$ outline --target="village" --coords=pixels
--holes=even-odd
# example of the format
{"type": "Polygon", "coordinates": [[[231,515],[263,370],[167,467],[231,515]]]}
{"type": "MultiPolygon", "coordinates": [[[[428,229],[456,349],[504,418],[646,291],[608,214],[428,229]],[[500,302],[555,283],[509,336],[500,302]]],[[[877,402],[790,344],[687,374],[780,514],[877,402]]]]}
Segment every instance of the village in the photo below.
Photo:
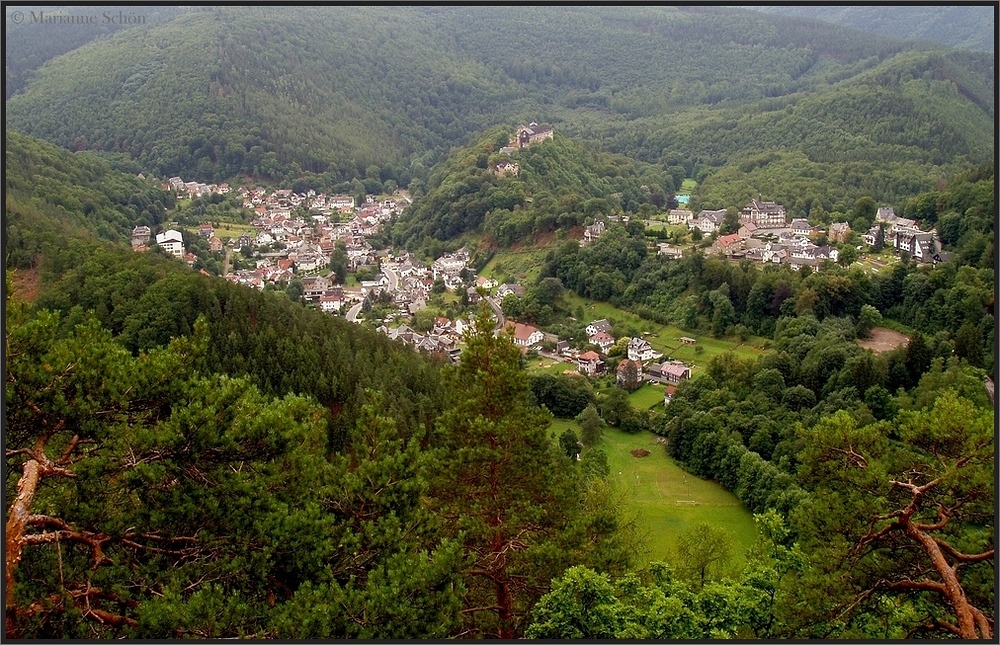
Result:
{"type": "MultiPolygon", "coordinates": [[[[612,324],[604,318],[586,326],[587,343],[582,347],[571,347],[567,341],[527,324],[505,319],[502,310],[504,298],[524,295],[524,284],[502,283],[478,275],[469,267],[471,255],[465,247],[426,264],[410,252],[395,254],[389,249],[374,249],[368,240],[411,202],[404,190],[390,196],[367,195],[360,205],[353,196],[242,186],[235,190],[240,206],[252,212],[252,230],[223,240],[208,222],[198,225],[197,235],[207,241],[209,252],[227,254],[223,278],[255,289],[286,285],[298,278],[304,303],[358,324],[376,312],[387,315],[371,321],[379,332],[419,350],[459,362],[462,336],[472,316],[436,317],[420,331],[410,324],[435,292],[460,293],[464,305],[474,305],[484,298],[497,319],[496,331],[506,330],[518,347],[573,366],[578,373],[595,377],[604,375],[612,347],[617,348],[616,382],[655,382],[665,386],[664,403],[668,403],[678,382],[691,377],[691,367],[677,360],[667,360],[643,338],[617,339],[611,333],[612,324]],[[229,270],[229,256],[249,250],[255,267],[229,270]],[[336,275],[329,265],[337,245],[346,254],[345,276],[336,275]]],[[[850,232],[849,223],[833,223],[827,232],[803,219],[788,220],[783,205],[754,198],[739,210],[739,230],[720,236],[728,213],[726,209],[693,211],[681,207],[667,210],[665,223],[685,226],[708,252],[731,258],[820,270],[825,262],[837,262],[840,254],[829,244],[844,242],[850,232]]],[[[948,260],[935,231],[921,231],[913,220],[898,217],[889,206],[877,210],[874,226],[861,237],[870,248],[879,244],[904,252],[920,262],[939,262],[948,260]]],[[[234,190],[227,184],[205,184],[172,177],[162,187],[185,199],[228,194],[234,190]]],[[[198,257],[184,247],[183,234],[169,227],[155,236],[155,244],[167,253],[194,265],[198,257]]],[[[551,139],[552,129],[534,123],[520,128],[503,153],[510,155],[521,148],[551,139]]],[[[599,216],[582,231],[581,247],[595,242],[613,223],[629,223],[628,214],[599,216]]],[[[136,251],[148,250],[153,231],[142,225],[132,232],[132,246],[136,251]]],[[[664,242],[656,244],[657,255],[679,260],[684,254],[682,247],[664,242]]],[[[512,161],[490,169],[499,176],[518,175],[518,165],[512,161]]],[[[679,337],[681,344],[696,344],[695,338],[679,337]]]]}

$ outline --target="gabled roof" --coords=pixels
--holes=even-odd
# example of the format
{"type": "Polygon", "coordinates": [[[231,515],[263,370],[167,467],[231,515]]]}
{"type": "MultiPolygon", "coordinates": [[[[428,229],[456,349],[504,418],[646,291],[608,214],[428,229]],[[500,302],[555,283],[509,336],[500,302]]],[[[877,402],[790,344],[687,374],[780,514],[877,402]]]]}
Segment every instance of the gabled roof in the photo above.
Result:
{"type": "Polygon", "coordinates": [[[721,246],[725,247],[729,247],[740,242],[742,240],[737,233],[731,234],[719,237],[717,240],[721,246]]]}
{"type": "Polygon", "coordinates": [[[527,341],[535,333],[540,331],[532,326],[510,321],[508,321],[505,327],[509,330],[513,329],[513,335],[516,340],[527,341]]]}
{"type": "Polygon", "coordinates": [[[685,376],[690,373],[690,368],[685,366],[670,363],[666,363],[661,366],[662,373],[672,375],[680,378],[685,376]]]}
{"type": "Polygon", "coordinates": [[[606,343],[613,343],[616,339],[606,331],[598,331],[598,332],[590,336],[588,340],[597,344],[606,343]]]}

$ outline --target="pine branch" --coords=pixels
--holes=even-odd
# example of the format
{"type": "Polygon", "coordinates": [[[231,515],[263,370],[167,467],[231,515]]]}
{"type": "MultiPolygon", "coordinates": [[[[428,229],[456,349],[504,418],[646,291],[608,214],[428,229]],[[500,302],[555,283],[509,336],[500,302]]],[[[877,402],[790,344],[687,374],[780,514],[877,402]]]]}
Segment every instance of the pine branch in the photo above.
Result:
{"type": "Polygon", "coordinates": [[[891,590],[911,590],[930,591],[943,594],[947,594],[946,584],[927,580],[915,580],[905,579],[895,582],[886,584],[885,588],[891,590]]]}

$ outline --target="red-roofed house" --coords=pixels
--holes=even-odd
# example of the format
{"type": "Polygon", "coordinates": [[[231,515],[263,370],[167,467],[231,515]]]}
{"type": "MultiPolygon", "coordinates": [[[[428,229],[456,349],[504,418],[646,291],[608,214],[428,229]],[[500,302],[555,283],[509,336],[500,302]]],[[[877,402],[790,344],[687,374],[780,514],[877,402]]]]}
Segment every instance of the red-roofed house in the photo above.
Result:
{"type": "Polygon", "coordinates": [[[684,365],[672,364],[664,364],[661,369],[666,382],[676,385],[682,380],[691,378],[691,368],[684,365]]]}
{"type": "Polygon", "coordinates": [[[595,376],[604,373],[605,369],[605,365],[599,354],[591,350],[580,355],[577,360],[578,370],[582,373],[586,374],[590,376],[595,376]]]}
{"type": "Polygon", "coordinates": [[[720,236],[713,245],[713,249],[725,255],[731,255],[743,248],[743,240],[738,233],[728,235],[720,236]]]}
{"type": "Polygon", "coordinates": [[[672,400],[676,392],[676,387],[672,385],[668,385],[665,389],[664,396],[664,406],[668,405],[672,400]]]}
{"type": "Polygon", "coordinates": [[[614,344],[616,340],[612,335],[605,331],[601,331],[588,337],[589,342],[600,347],[602,352],[606,353],[614,344]]]}

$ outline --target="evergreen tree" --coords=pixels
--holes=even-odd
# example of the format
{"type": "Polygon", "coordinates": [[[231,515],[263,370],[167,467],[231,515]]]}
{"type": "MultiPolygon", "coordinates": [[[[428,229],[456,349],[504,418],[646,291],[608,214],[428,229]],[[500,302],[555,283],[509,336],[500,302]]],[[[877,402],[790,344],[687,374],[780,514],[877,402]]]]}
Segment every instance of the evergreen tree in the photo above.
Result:
{"type": "Polygon", "coordinates": [[[931,409],[902,411],[892,422],[880,422],[860,427],[845,410],[838,412],[802,434],[805,448],[801,455],[800,478],[812,493],[793,523],[808,564],[797,581],[787,588],[785,619],[800,626],[799,636],[836,636],[850,638],[900,638],[923,634],[989,639],[993,636],[994,521],[995,513],[993,410],[981,407],[949,390],[939,391],[931,409]],[[899,610],[885,613],[889,602],[899,610]]]}
{"type": "Polygon", "coordinates": [[[883,223],[880,223],[874,239],[873,247],[873,252],[877,253],[882,251],[885,247],[885,227],[883,223]]]}
{"type": "Polygon", "coordinates": [[[522,368],[520,351],[507,335],[493,335],[494,320],[484,305],[474,326],[465,338],[467,346],[449,384],[455,395],[453,403],[439,418],[440,462],[428,470],[430,507],[444,523],[448,533],[463,541],[465,592],[462,635],[513,638],[523,631],[522,621],[533,603],[547,590],[548,581],[558,573],[563,559],[551,557],[553,547],[578,513],[575,472],[546,431],[551,416],[531,404],[528,381],[522,368]]]}

